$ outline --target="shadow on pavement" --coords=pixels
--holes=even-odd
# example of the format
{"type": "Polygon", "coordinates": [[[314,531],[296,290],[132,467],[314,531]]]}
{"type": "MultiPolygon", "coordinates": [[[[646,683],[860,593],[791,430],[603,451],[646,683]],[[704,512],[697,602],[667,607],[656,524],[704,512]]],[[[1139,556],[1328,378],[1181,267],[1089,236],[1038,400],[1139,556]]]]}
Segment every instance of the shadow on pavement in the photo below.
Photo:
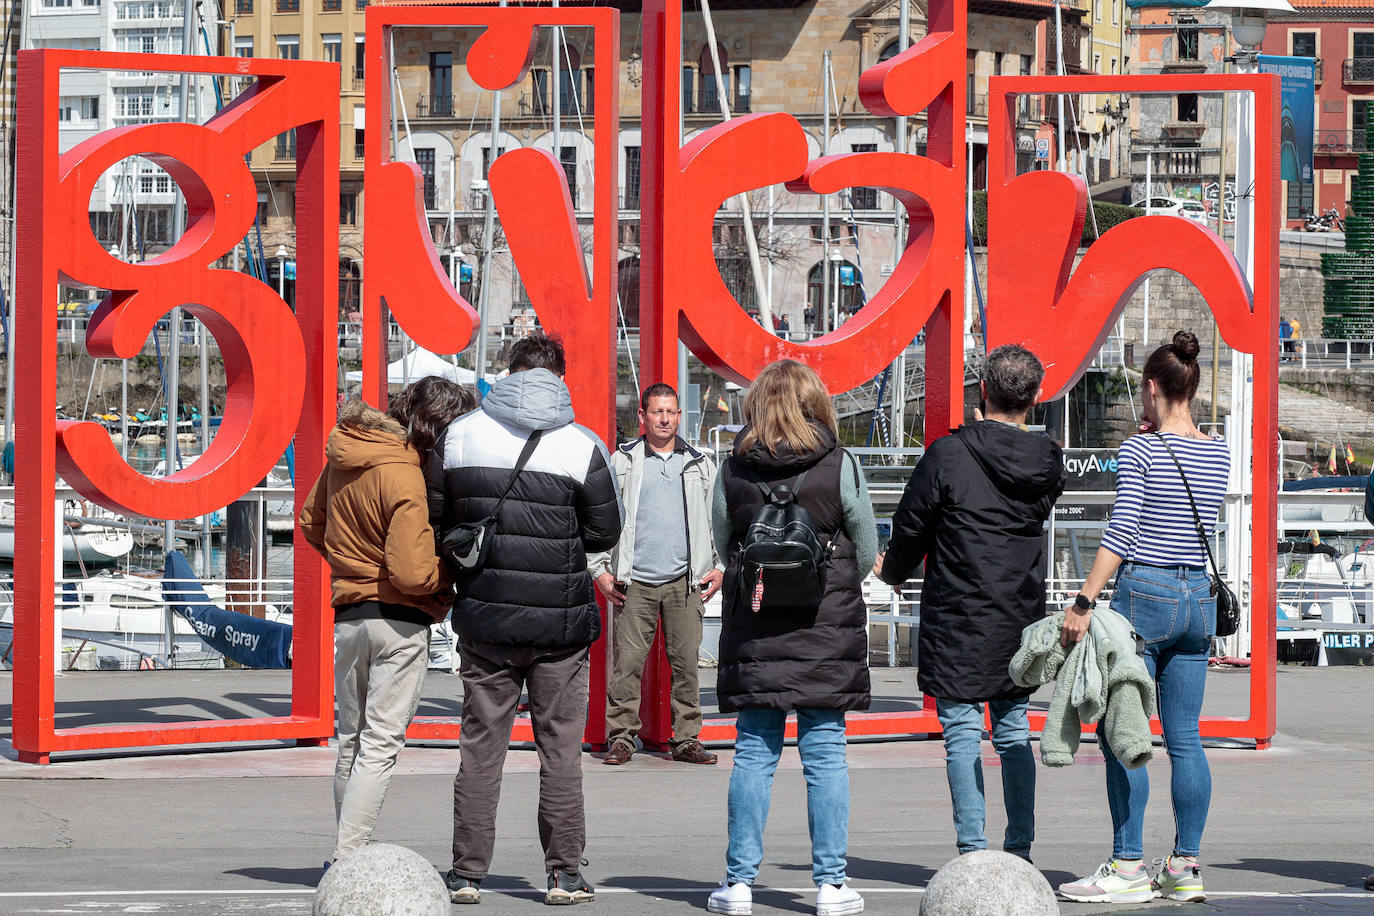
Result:
{"type": "Polygon", "coordinates": [[[1231,863],[1206,863],[1211,867],[1255,872],[1291,878],[1325,882],[1341,887],[1352,887],[1362,888],[1365,876],[1374,870],[1374,863],[1367,862],[1357,863],[1336,861],[1262,858],[1243,858],[1231,863]]]}
{"type": "Polygon", "coordinates": [[[248,867],[228,870],[223,874],[240,876],[275,884],[294,885],[312,888],[316,886],[321,876],[321,868],[248,867]]]}

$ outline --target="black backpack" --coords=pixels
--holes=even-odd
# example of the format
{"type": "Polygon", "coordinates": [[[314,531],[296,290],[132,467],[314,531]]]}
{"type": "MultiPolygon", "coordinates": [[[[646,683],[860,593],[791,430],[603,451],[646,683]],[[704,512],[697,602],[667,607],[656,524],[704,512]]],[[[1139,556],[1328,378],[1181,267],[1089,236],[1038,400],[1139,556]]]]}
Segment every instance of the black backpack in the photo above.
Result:
{"type": "Polygon", "coordinates": [[[763,493],[765,502],[754,514],[742,542],[739,558],[739,594],[749,600],[754,613],[779,610],[813,612],[818,608],[825,589],[825,569],[833,541],[822,543],[811,514],[795,500],[807,472],[802,472],[791,487],[785,485],[772,487],[755,477],[754,481],[763,493]]]}

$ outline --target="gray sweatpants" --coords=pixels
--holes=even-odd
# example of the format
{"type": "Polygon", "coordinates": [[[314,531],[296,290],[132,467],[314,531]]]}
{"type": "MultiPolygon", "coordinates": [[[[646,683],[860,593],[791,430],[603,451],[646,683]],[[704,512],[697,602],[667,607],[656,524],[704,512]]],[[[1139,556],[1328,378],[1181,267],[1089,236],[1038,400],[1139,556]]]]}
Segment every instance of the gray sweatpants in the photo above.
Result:
{"type": "Polygon", "coordinates": [[[338,832],[335,860],[367,843],[377,822],[394,765],[405,740],[405,733],[418,705],[428,662],[429,628],[421,624],[377,618],[340,621],[335,624],[335,682],[337,709],[338,758],[333,782],[338,832]]]}
{"type": "Polygon", "coordinates": [[[527,690],[540,770],[538,830],[545,857],[545,870],[579,871],[585,840],[581,758],[589,685],[589,649],[555,651],[462,643],[460,648],[463,689],[463,712],[460,736],[460,768],[454,782],[453,872],[474,881],[487,876],[495,841],[495,825],[504,763],[522,687],[527,690]]]}

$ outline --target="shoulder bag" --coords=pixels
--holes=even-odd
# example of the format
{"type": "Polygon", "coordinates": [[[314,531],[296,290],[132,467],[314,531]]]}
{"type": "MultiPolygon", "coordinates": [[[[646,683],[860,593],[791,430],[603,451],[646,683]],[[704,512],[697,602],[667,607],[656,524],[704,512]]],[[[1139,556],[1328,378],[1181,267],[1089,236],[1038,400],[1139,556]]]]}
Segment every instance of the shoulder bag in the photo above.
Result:
{"type": "Polygon", "coordinates": [[[1176,455],[1162,434],[1157,431],[1155,433],[1178,468],[1194,517],[1197,536],[1207,556],[1212,574],[1211,581],[1211,594],[1216,600],[1216,621],[1215,636],[1220,638],[1232,635],[1237,631],[1239,624],[1239,602],[1233,591],[1220,576],[1212,551],[1184,470],[1176,455]]]}
{"type": "Polygon", "coordinates": [[[469,577],[476,575],[485,564],[501,508],[535,449],[541,436],[541,430],[535,430],[526,441],[519,455],[511,477],[491,514],[477,521],[460,523],[444,533],[440,541],[440,553],[455,569],[458,574],[469,577]]]}

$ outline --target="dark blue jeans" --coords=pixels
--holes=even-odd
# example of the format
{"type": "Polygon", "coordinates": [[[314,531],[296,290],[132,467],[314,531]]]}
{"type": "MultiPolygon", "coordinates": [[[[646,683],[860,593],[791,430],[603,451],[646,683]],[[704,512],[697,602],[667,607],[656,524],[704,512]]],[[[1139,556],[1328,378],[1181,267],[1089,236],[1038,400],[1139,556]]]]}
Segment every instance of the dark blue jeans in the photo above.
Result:
{"type": "MultiPolygon", "coordinates": [[[[1171,793],[1176,826],[1175,855],[1198,856],[1211,796],[1211,776],[1200,738],[1198,724],[1202,706],[1210,644],[1215,628],[1216,606],[1206,571],[1193,567],[1162,567],[1124,562],[1119,571],[1111,607],[1130,620],[1136,633],[1145,641],[1144,660],[1156,684],[1158,710],[1171,767],[1171,793]]],[[[1114,829],[1113,856],[1125,859],[1143,859],[1143,819],[1150,792],[1146,767],[1128,771],[1114,756],[1099,723],[1098,736],[1106,761],[1107,794],[1114,829]]]]}

